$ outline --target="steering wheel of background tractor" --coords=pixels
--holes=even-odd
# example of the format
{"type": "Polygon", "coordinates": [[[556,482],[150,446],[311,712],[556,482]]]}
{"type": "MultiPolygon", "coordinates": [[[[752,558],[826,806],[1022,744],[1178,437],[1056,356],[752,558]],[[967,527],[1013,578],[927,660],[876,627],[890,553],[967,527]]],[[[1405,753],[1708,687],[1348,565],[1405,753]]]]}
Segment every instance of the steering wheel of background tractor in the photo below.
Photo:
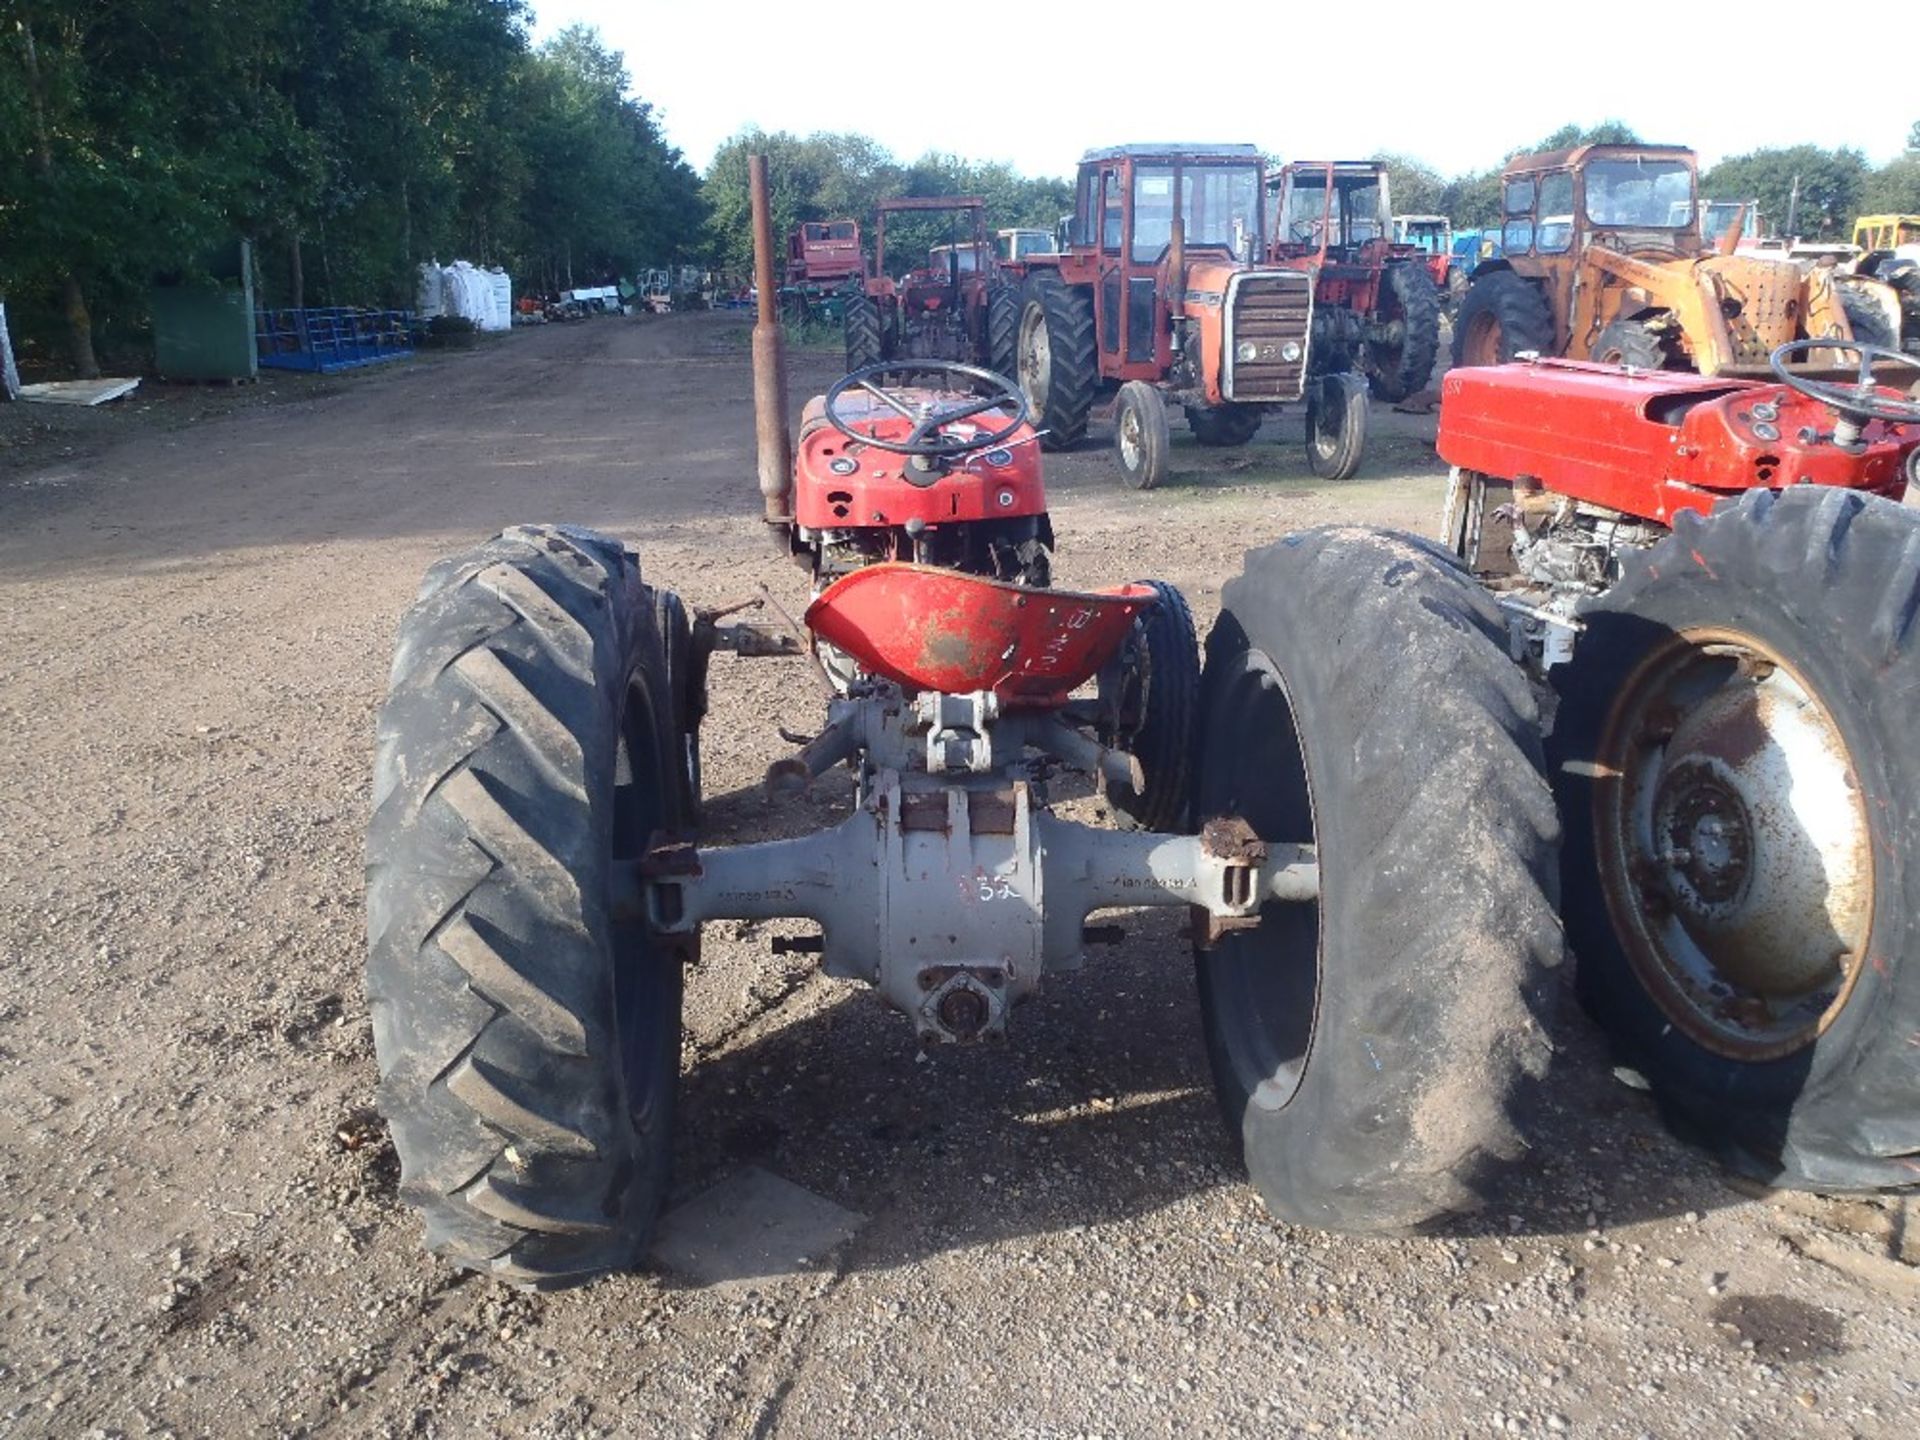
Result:
{"type": "Polygon", "coordinates": [[[1836,438],[1847,444],[1857,443],[1859,427],[1871,419],[1904,424],[1920,424],[1920,400],[1903,400],[1880,393],[1874,384],[1873,371],[1875,364],[1888,361],[1912,369],[1914,358],[1899,351],[1855,341],[1829,338],[1793,341],[1772,351],[1768,363],[1780,383],[1833,409],[1855,433],[1842,439],[1837,429],[1836,438]],[[1787,364],[1793,357],[1818,349],[1853,352],[1861,358],[1854,385],[1812,380],[1788,371],[1787,364]]]}
{"type": "Polygon", "coordinates": [[[827,420],[847,438],[893,453],[933,457],[952,456],[999,447],[1029,420],[1025,394],[1015,383],[987,369],[951,361],[929,360],[909,362],[885,361],[859,368],[832,385],[823,400],[827,420]],[[945,376],[982,395],[947,408],[912,407],[874,382],[880,375],[909,373],[945,376]],[[866,391],[915,425],[905,441],[897,441],[855,431],[839,412],[838,401],[851,390],[866,391]],[[944,426],[1008,406],[1014,411],[1011,420],[1000,429],[966,438],[943,434],[944,426]]]}

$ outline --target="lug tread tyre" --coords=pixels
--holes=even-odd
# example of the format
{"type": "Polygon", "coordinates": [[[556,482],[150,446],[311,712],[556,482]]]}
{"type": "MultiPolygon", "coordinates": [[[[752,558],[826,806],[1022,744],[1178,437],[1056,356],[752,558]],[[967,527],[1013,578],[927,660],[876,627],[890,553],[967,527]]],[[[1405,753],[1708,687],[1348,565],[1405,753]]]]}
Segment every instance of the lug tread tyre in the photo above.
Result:
{"type": "Polygon", "coordinates": [[[1622,1059],[1646,1076],[1671,1128],[1769,1185],[1827,1190],[1863,1190],[1920,1184],[1920,990],[1911,957],[1920,952],[1920,875],[1905,841],[1920,831],[1920,742],[1904,709],[1886,698],[1920,693],[1920,516],[1896,503],[1850,490],[1808,486],[1751,492],[1703,517],[1682,511],[1669,538],[1625,560],[1621,581],[1577,611],[1586,626],[1570,662],[1551,671],[1562,699],[1549,749],[1567,834],[1563,865],[1567,925],[1579,953],[1577,992],[1622,1059]],[[1721,1056],[1683,1034],[1638,980],[1613,927],[1597,869],[1591,766],[1613,698],[1651,643],[1679,627],[1732,625],[1763,640],[1804,675],[1842,732],[1865,796],[1875,875],[1867,955],[1854,988],[1823,1034],[1795,1054],[1764,1061],[1721,1056]]]}
{"type": "Polygon", "coordinates": [[[880,312],[873,299],[863,292],[852,292],[847,295],[843,310],[842,320],[845,339],[847,374],[885,359],[880,312]]]}
{"type": "Polygon", "coordinates": [[[1317,394],[1310,400],[1305,417],[1308,461],[1313,474],[1330,481],[1343,481],[1354,476],[1363,460],[1370,420],[1370,391],[1365,377],[1348,371],[1322,377],[1317,394]],[[1326,431],[1323,422],[1330,419],[1337,421],[1338,430],[1326,431]]]}
{"type": "Polygon", "coordinates": [[[1051,268],[1040,268],[1031,274],[1025,286],[1021,328],[1028,323],[1026,316],[1037,306],[1046,328],[1050,359],[1044,406],[1035,408],[1034,424],[1048,432],[1041,444],[1052,451],[1069,448],[1084,438],[1099,377],[1092,298],[1085,288],[1067,284],[1051,268]]]}
{"type": "Polygon", "coordinates": [[[1851,285],[1841,285],[1836,287],[1841,307],[1847,318],[1853,339],[1860,343],[1896,350],[1900,349],[1900,336],[1895,333],[1887,316],[1875,303],[1871,295],[1851,285]]]}
{"type": "Polygon", "coordinates": [[[1259,408],[1230,404],[1213,407],[1188,405],[1184,409],[1185,418],[1196,442],[1204,446],[1220,448],[1239,447],[1250,443],[1265,418],[1259,408]]]}
{"type": "Polygon", "coordinates": [[[1116,438],[1116,460],[1129,487],[1141,490],[1155,489],[1167,475],[1171,445],[1166,403],[1159,391],[1144,381],[1128,381],[1119,388],[1115,414],[1116,438]],[[1138,450],[1136,462],[1130,467],[1124,447],[1124,437],[1130,421],[1137,430],[1138,450]]]}
{"type": "Polygon", "coordinates": [[[1500,326],[1499,363],[1508,363],[1520,352],[1535,351],[1545,356],[1555,353],[1553,316],[1538,286],[1509,270],[1498,270],[1474,276],[1454,318],[1452,364],[1458,366],[1474,363],[1466,358],[1469,335],[1480,325],[1490,322],[1500,326]]]}
{"type": "Polygon", "coordinates": [[[1017,375],[1017,347],[1021,308],[1019,295],[1016,288],[997,279],[988,286],[986,301],[986,334],[987,354],[982,362],[996,374],[1011,380],[1017,375]]]}
{"type": "Polygon", "coordinates": [[[1617,319],[1603,328],[1593,347],[1593,358],[1604,363],[1614,363],[1641,370],[1659,370],[1667,367],[1669,355],[1661,339],[1638,320],[1617,319]]]}
{"type": "Polygon", "coordinates": [[[1441,304],[1439,294],[1429,271],[1420,262],[1403,262],[1386,266],[1385,282],[1393,294],[1404,325],[1404,337],[1399,347],[1368,347],[1374,391],[1385,401],[1396,404],[1428,386],[1439,353],[1441,304]]]}
{"type": "Polygon", "coordinates": [[[1139,620],[1138,639],[1147,659],[1147,686],[1138,727],[1123,745],[1140,763],[1145,784],[1138,794],[1129,787],[1111,788],[1108,800],[1123,819],[1140,830],[1186,832],[1191,815],[1192,759],[1200,685],[1199,642],[1190,610],[1180,590],[1162,580],[1139,581],[1155,590],[1159,600],[1139,620]]]}
{"type": "Polygon", "coordinates": [[[672,727],[653,596],[618,543],[586,531],[524,526],[434,570],[401,626],[388,697],[378,720],[373,812],[368,841],[368,986],[381,1079],[377,1095],[402,1163],[401,1195],[424,1215],[429,1247],[454,1262],[521,1284],[559,1284],[632,1263],[639,1254],[667,1183],[672,1096],[679,1066],[679,964],[615,925],[606,905],[617,792],[641,824],[666,823],[672,774],[662,754],[633,754],[630,782],[615,775],[620,733],[666,735],[672,727]],[[617,1033],[615,964],[647,965],[641,1021],[617,1033]]]}
{"type": "Polygon", "coordinates": [[[1267,905],[1257,930],[1232,933],[1197,958],[1205,1034],[1222,1109],[1268,1210],[1286,1222],[1349,1231],[1404,1231],[1483,1204],[1500,1170],[1527,1151],[1523,1127],[1551,1063],[1550,1020],[1563,948],[1555,911],[1557,821],[1542,770],[1535,703],[1525,677],[1507,656],[1506,627],[1492,600],[1438,547],[1410,536],[1341,527],[1306,532],[1249,553],[1208,641],[1196,765],[1195,820],[1243,813],[1267,840],[1314,840],[1322,883],[1318,907],[1267,905]],[[1303,1053],[1296,1085],[1272,1091],[1303,1053]]]}

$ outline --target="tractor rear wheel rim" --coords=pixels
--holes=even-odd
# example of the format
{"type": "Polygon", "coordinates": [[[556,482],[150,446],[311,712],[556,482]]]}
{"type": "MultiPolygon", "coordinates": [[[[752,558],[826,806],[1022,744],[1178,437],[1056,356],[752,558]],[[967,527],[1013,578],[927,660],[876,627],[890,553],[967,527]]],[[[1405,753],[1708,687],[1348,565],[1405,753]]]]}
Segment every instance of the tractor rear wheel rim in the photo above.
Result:
{"type": "Polygon", "coordinates": [[[1753,637],[1720,628],[1682,631],[1655,647],[1625,680],[1611,710],[1599,749],[1594,814],[1600,878],[1617,935],[1637,976],[1674,1025],[1709,1050],[1743,1061],[1764,1061],[1795,1053],[1826,1031],[1845,1005],[1866,955],[1875,895],[1871,837],[1861,786],[1841,729],[1808,681],[1780,656],[1753,637]]]}
{"type": "Polygon", "coordinates": [[[1323,460],[1332,461],[1339,450],[1344,426],[1344,405],[1324,399],[1311,408],[1310,441],[1317,456],[1323,460]]]}
{"type": "Polygon", "coordinates": [[[1030,408],[1037,417],[1045,410],[1050,377],[1050,341],[1043,307],[1037,302],[1028,305],[1023,313],[1019,333],[1017,357],[1018,379],[1028,398],[1030,408]]]}
{"type": "MultiPolygon", "coordinates": [[[[1237,1080],[1247,1088],[1250,1104],[1263,1111],[1283,1110],[1298,1094],[1317,1039],[1322,974],[1321,913],[1325,893],[1313,905],[1273,901],[1262,907],[1259,926],[1224,934],[1209,958],[1218,1012],[1225,1019],[1218,1036],[1237,1080]]],[[[1268,655],[1250,650],[1219,701],[1220,733],[1240,738],[1225,763],[1232,777],[1225,800],[1227,812],[1245,821],[1263,841],[1320,844],[1311,779],[1292,697],[1268,655]]]]}

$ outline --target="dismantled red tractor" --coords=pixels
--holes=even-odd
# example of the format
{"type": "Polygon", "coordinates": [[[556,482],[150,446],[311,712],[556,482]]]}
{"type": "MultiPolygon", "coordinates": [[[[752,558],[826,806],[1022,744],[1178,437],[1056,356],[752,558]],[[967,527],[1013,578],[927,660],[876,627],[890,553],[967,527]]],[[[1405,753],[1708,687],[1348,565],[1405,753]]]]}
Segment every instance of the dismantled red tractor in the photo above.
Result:
{"type": "Polygon", "coordinates": [[[1261,1197],[1281,1220],[1351,1230],[1402,1229],[1478,1203],[1496,1171],[1525,1150],[1516,1121],[1551,1054],[1541,1020],[1561,948],[1549,894],[1553,828],[1530,697],[1485,591],[1422,543],[1352,528],[1316,531],[1248,554],[1201,657],[1185,601],[1160,581],[1092,591],[1053,589],[1039,447],[1021,395],[996,376],[952,362],[918,362],[911,387],[866,368],[807,405],[796,449],[787,440],[763,162],[751,163],[761,275],[755,382],[765,520],[813,578],[808,638],[714,612],[694,620],[618,540],[575,529],[524,527],[436,567],[403,625],[379,738],[369,858],[369,974],[384,1112],[433,1250],[518,1284],[563,1283],[638,1260],[666,1188],[680,1059],[680,986],[705,920],[798,917],[821,931],[781,942],[876,987],[929,1047],[1006,1038],[1011,1010],[1052,972],[1079,969],[1118,926],[1087,927],[1094,911],[1167,906],[1191,915],[1203,1025],[1222,1108],[1261,1197]],[[711,649],[817,659],[831,689],[815,736],[766,774],[776,793],[847,765],[855,804],[843,822],[801,838],[732,845],[698,843],[698,731],[711,649]],[[1080,775],[1138,828],[1098,828],[1060,818],[1049,806],[1080,775]],[[1412,726],[1384,692],[1446,691],[1412,726]]]}
{"type": "Polygon", "coordinates": [[[1428,256],[1416,244],[1395,242],[1388,177],[1381,162],[1293,162],[1282,167],[1270,258],[1315,276],[1315,347],[1344,354],[1370,378],[1374,394],[1394,403],[1428,387],[1438,353],[1441,306],[1428,256]]]}
{"type": "Polygon", "coordinates": [[[796,322],[827,314],[838,320],[849,282],[859,282],[865,273],[859,226],[852,218],[802,222],[789,235],[781,293],[783,313],[796,322]]]}
{"type": "Polygon", "coordinates": [[[878,204],[873,270],[858,289],[847,297],[843,314],[847,367],[850,372],[884,361],[949,360],[981,366],[1002,374],[1011,372],[1018,308],[1016,293],[998,275],[985,222],[985,201],[977,195],[884,200],[878,204]],[[886,270],[888,216],[948,215],[957,236],[964,228],[965,238],[930,247],[927,262],[895,280],[886,270]]]}
{"type": "Polygon", "coordinates": [[[1920,1183],[1920,866],[1920,748],[1908,704],[1920,686],[1920,402],[1875,379],[1913,377],[1894,351],[1829,339],[1795,342],[1773,352],[1775,384],[1553,360],[1450,372],[1444,380],[1438,451],[1454,467],[1442,536],[1510,610],[1517,648],[1544,667],[1558,698],[1547,749],[1563,825],[1562,906],[1584,1003],[1607,1030],[1621,1059],[1646,1077],[1673,1127],[1771,1184],[1853,1190],[1920,1183]],[[1846,384],[1806,375],[1842,355],[1849,360],[1846,384]]]}
{"type": "Polygon", "coordinates": [[[1341,480],[1355,473],[1364,452],[1368,416],[1366,383],[1340,348],[1319,345],[1311,278],[1294,268],[1264,262],[1264,162],[1254,145],[1134,145],[1088,152],[1080,164],[1076,205],[1062,253],[1033,255],[1006,268],[1025,277],[1018,333],[1017,375],[1050,449],[1071,446],[1084,436],[1098,398],[1112,396],[1117,456],[1128,484],[1149,489],[1165,478],[1170,460],[1169,405],[1181,406],[1196,441],[1214,447],[1250,443],[1267,412],[1305,400],[1307,453],[1315,474],[1341,480]]]}

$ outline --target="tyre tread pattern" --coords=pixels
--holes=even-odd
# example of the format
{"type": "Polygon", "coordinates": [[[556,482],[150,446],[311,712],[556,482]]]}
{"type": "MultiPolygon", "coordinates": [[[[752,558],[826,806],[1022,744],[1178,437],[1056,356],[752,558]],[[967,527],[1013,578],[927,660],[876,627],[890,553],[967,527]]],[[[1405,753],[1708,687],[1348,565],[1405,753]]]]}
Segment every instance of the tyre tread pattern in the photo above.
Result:
{"type": "Polygon", "coordinates": [[[1439,353],[1441,304],[1438,291],[1424,262],[1401,262],[1387,266],[1382,280],[1394,294],[1403,324],[1402,344],[1390,351],[1369,349],[1374,393],[1387,403],[1399,403],[1428,386],[1439,353]]]}
{"type": "Polygon", "coordinates": [[[1027,283],[1027,299],[1041,305],[1048,334],[1050,367],[1045,414],[1034,416],[1034,424],[1049,432],[1042,445],[1049,449],[1066,449],[1085,437],[1094,394],[1099,378],[1092,297],[1085,287],[1066,284],[1051,268],[1035,269],[1027,283]]]}
{"type": "Polygon", "coordinates": [[[402,1162],[401,1193],[426,1219],[429,1247],[455,1262],[523,1285],[568,1282],[633,1262],[664,1189],[669,1098],[642,1134],[631,1118],[612,1017],[604,875],[617,710],[629,673],[659,674],[653,603],[629,554],[601,535],[555,527],[520,527],[433,571],[400,628],[390,694],[378,722],[374,813],[368,836],[368,984],[381,1077],[378,1096],[402,1162]]]}
{"type": "MultiPolygon", "coordinates": [[[[1320,1014],[1299,1091],[1277,1111],[1251,1103],[1215,1030],[1236,1017],[1215,1013],[1204,952],[1199,975],[1216,1082],[1255,1183],[1270,1210],[1285,1221],[1349,1231],[1402,1232],[1484,1205],[1501,1172],[1523,1155],[1554,1050],[1550,1037],[1564,946],[1556,911],[1558,823],[1543,772],[1536,705],[1523,673],[1508,658],[1505,622],[1488,596],[1438,545],[1409,535],[1333,526],[1291,536],[1247,555],[1243,574],[1224,587],[1222,616],[1209,637],[1201,714],[1220,699],[1215,688],[1251,650],[1269,656],[1289,689],[1313,786],[1322,862],[1320,1014]]],[[[1205,799],[1210,752],[1201,753],[1198,796],[1205,799]]]]}

